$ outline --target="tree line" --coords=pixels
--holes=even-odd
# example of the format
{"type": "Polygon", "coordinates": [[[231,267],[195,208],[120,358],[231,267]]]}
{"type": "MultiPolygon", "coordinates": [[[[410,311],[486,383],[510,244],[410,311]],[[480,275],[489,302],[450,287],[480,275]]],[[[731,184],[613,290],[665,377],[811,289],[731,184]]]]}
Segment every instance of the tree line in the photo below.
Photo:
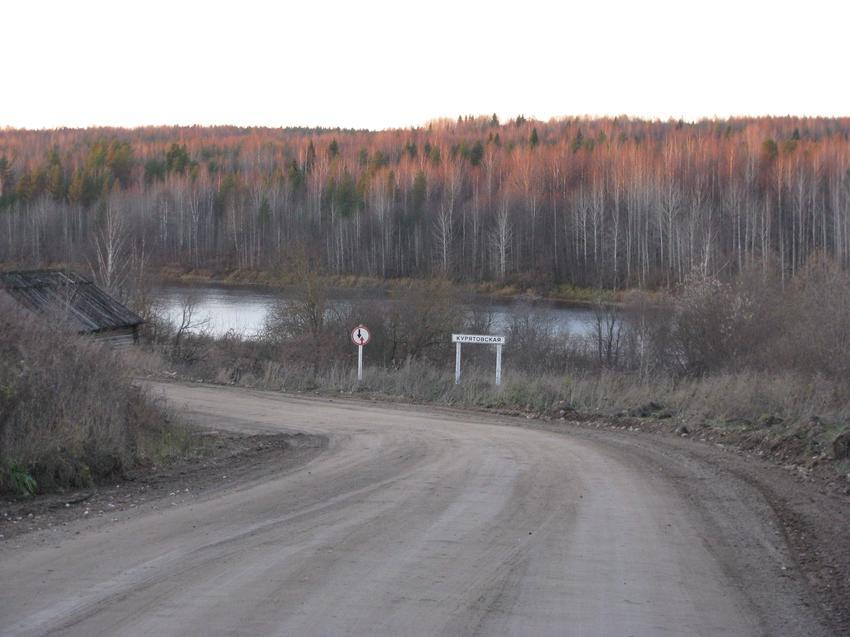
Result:
{"type": "Polygon", "coordinates": [[[793,277],[813,254],[826,253],[845,269],[850,263],[850,118],[747,118],[696,122],[569,118],[544,122],[522,117],[502,123],[495,115],[432,121],[422,127],[373,132],[337,129],[206,127],[158,127],[131,129],[0,130],[0,261],[21,266],[51,263],[93,263],[114,256],[113,270],[131,261],[152,266],[174,265],[215,270],[283,268],[293,252],[307,252],[326,272],[381,277],[444,277],[465,281],[510,281],[538,285],[563,284],[617,288],[670,286],[692,275],[730,277],[756,263],[775,262],[783,277],[793,277]]]}

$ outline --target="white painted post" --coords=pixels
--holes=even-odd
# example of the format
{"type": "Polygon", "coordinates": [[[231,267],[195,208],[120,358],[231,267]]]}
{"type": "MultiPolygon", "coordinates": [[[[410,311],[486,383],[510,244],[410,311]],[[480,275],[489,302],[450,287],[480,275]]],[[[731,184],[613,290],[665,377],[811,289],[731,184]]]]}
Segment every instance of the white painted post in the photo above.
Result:
{"type": "Polygon", "coordinates": [[[496,384],[497,386],[501,384],[501,370],[502,366],[501,364],[502,352],[502,345],[497,343],[496,348],[496,384]]]}
{"type": "Polygon", "coordinates": [[[358,382],[362,381],[363,359],[363,345],[358,345],[358,382]]]}
{"type": "Polygon", "coordinates": [[[456,354],[455,377],[455,384],[460,384],[461,368],[461,343],[457,341],[456,346],[456,354]]]}

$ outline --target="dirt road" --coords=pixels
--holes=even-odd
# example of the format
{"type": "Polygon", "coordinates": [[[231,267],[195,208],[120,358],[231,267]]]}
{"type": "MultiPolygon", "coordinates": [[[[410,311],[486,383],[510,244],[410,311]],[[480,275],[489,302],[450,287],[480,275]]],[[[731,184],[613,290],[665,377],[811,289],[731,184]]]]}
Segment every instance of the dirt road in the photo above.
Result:
{"type": "Polygon", "coordinates": [[[0,543],[0,632],[5,635],[570,635],[593,636],[706,635],[829,635],[799,579],[771,511],[724,477],[706,478],[704,502],[684,497],[673,475],[601,436],[563,435],[499,425],[498,418],[433,409],[290,397],[223,387],[157,385],[191,419],[238,432],[298,431],[329,436],[328,448],[308,463],[174,507],[149,511],[76,533],[43,534],[42,542],[0,543]]]}

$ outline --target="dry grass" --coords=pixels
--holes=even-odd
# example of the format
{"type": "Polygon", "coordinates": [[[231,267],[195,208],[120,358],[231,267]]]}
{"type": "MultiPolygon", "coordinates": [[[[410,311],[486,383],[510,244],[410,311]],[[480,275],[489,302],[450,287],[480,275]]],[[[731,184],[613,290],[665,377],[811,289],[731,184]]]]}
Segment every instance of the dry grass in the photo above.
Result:
{"type": "Polygon", "coordinates": [[[850,278],[828,262],[815,261],[785,288],[770,268],[756,268],[729,282],[694,278],[675,294],[628,293],[617,304],[595,303],[595,331],[589,340],[566,336],[531,307],[517,309],[504,329],[508,337],[503,386],[494,386],[492,349],[471,347],[464,355],[463,383],[454,384],[454,352],[447,335],[453,331],[490,332],[492,318],[479,312],[459,312],[465,299],[444,282],[415,282],[392,293],[399,302],[388,312],[368,302],[354,304],[344,313],[325,311],[316,294],[306,293],[283,304],[261,339],[248,341],[233,335],[218,339],[190,334],[186,344],[194,357],[176,357],[164,338],[164,369],[185,378],[285,391],[361,394],[394,400],[511,410],[548,415],[567,408],[586,415],[619,416],[659,415],[681,425],[740,431],[759,439],[815,433],[825,446],[850,423],[850,319],[850,278]],[[360,322],[368,323],[376,337],[367,349],[364,382],[355,381],[355,350],[348,341],[348,329],[360,322]]]}
{"type": "MultiPolygon", "coordinates": [[[[815,417],[837,423],[850,422],[850,386],[841,380],[799,372],[729,371],[701,377],[643,376],[632,371],[580,366],[568,373],[529,371],[506,368],[502,386],[496,386],[492,366],[464,363],[462,383],[455,386],[453,363],[410,359],[399,366],[366,365],[363,383],[357,383],[354,360],[333,361],[318,369],[304,362],[256,357],[261,344],[211,341],[204,361],[186,369],[160,362],[159,369],[174,371],[181,376],[215,383],[230,384],[280,391],[367,394],[388,399],[449,405],[512,409],[544,414],[565,403],[583,414],[614,415],[636,409],[651,402],[662,404],[665,410],[685,422],[721,423],[734,420],[755,422],[767,415],[801,423],[815,417]]],[[[145,360],[147,371],[153,371],[155,358],[148,354],[145,360]]]]}
{"type": "Polygon", "coordinates": [[[188,432],[169,422],[166,410],[132,382],[130,373],[114,352],[91,339],[73,335],[53,322],[38,320],[11,307],[0,307],[0,490],[21,492],[21,475],[27,475],[34,479],[38,491],[87,486],[99,480],[121,475],[126,468],[141,462],[152,462],[181,451],[188,443],[188,432]]]}

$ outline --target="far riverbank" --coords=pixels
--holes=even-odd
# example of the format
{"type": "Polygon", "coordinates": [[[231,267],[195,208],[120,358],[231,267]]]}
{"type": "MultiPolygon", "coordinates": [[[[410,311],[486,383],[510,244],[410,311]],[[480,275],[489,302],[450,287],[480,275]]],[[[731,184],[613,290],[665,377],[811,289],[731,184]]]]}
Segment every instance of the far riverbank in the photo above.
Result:
{"type": "MultiPolygon", "coordinates": [[[[567,284],[533,285],[517,281],[487,281],[475,283],[458,283],[447,280],[446,284],[460,292],[473,296],[505,302],[547,302],[589,306],[600,301],[607,304],[620,304],[631,290],[616,290],[579,287],[567,284]]],[[[296,285],[300,282],[294,273],[262,270],[215,270],[200,268],[194,269],[166,266],[157,270],[161,284],[206,284],[218,286],[255,287],[270,289],[285,289],[296,285]]],[[[337,290],[356,290],[364,292],[385,293],[408,288],[418,280],[413,278],[383,278],[352,275],[326,275],[321,278],[326,287],[337,290]]]]}

